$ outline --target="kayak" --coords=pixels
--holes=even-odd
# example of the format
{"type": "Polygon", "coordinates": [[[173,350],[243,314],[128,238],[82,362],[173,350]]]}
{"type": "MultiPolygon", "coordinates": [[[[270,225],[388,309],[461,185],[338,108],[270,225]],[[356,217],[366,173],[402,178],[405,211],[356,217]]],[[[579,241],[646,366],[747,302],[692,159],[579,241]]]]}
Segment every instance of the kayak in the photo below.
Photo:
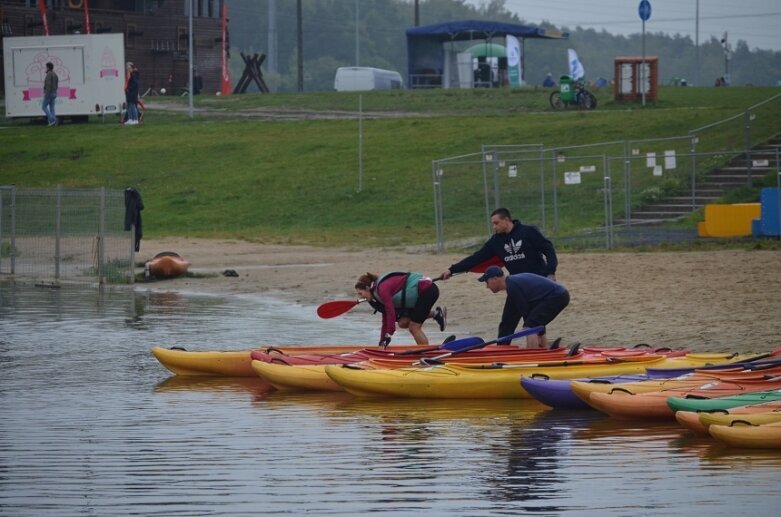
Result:
{"type": "MultiPolygon", "coordinates": [[[[528,376],[522,376],[520,380],[522,386],[531,397],[548,406],[555,409],[574,410],[594,410],[591,406],[575,394],[571,386],[573,381],[568,379],[559,379],[539,378],[528,376]]],[[[634,375],[626,375],[596,378],[579,378],[578,382],[595,383],[609,383],[613,385],[648,380],[648,376],[644,374],[636,374],[634,375]]]]}
{"type": "Polygon", "coordinates": [[[629,418],[674,418],[675,408],[668,405],[668,399],[676,397],[686,398],[686,397],[699,399],[740,394],[781,388],[781,380],[721,380],[717,378],[711,378],[699,386],[675,388],[636,394],[616,391],[612,393],[593,393],[589,396],[588,403],[597,409],[614,417],[629,418]]]}
{"type": "MultiPolygon", "coordinates": [[[[646,381],[667,379],[693,373],[694,367],[690,365],[685,368],[681,367],[669,368],[646,368],[646,374],[626,375],[610,377],[586,378],[571,380],[560,380],[541,378],[534,378],[525,376],[521,378],[522,385],[531,396],[541,402],[555,409],[582,410],[592,410],[593,408],[585,402],[593,387],[593,391],[610,391],[618,384],[632,386],[628,383],[640,383],[646,381]],[[583,398],[579,397],[573,389],[573,382],[578,382],[583,398]]],[[[726,363],[721,365],[714,365],[706,368],[719,368],[721,373],[730,367],[739,370],[748,366],[744,363],[726,363]]],[[[649,391],[654,383],[647,383],[640,386],[648,386],[649,391]]],[[[733,356],[726,356],[727,360],[733,356]]],[[[695,358],[695,354],[689,354],[695,358]]],[[[714,360],[711,356],[708,360],[714,360]]]]}
{"type": "Polygon", "coordinates": [[[707,430],[707,427],[702,424],[699,417],[701,413],[686,411],[677,411],[674,415],[676,420],[680,425],[689,430],[698,436],[706,437],[710,436],[707,430]]]}
{"type": "Polygon", "coordinates": [[[468,366],[448,364],[417,368],[379,369],[365,369],[354,366],[325,365],[325,372],[331,379],[353,395],[365,397],[390,396],[397,397],[466,399],[477,398],[532,398],[519,382],[521,375],[554,378],[570,378],[642,373],[646,366],[672,360],[665,358],[653,358],[643,361],[618,361],[594,365],[584,364],[580,361],[539,364],[468,366]]]}
{"type": "Polygon", "coordinates": [[[175,252],[161,252],[156,255],[146,263],[146,267],[151,275],[156,278],[173,278],[185,274],[191,264],[175,252]]]}
{"type": "Polygon", "coordinates": [[[765,449],[781,449],[781,422],[777,422],[757,426],[736,424],[731,426],[721,425],[711,425],[708,432],[715,438],[729,447],[738,448],[765,449]]]}
{"type": "MultiPolygon", "coordinates": [[[[683,387],[697,387],[709,379],[727,379],[731,378],[742,379],[756,378],[763,379],[766,374],[764,370],[760,372],[748,369],[750,366],[741,363],[735,364],[726,362],[721,365],[722,369],[695,369],[703,364],[689,364],[688,373],[668,378],[663,378],[665,369],[656,367],[646,369],[653,378],[631,382],[626,382],[617,387],[608,379],[597,382],[579,381],[571,381],[572,392],[588,404],[591,393],[610,393],[619,392],[629,394],[637,394],[683,387]],[[734,364],[734,368],[729,366],[734,364]]],[[[735,356],[726,354],[709,354],[688,354],[687,359],[694,361],[698,359],[713,362],[720,360],[728,361],[735,358],[735,356]]],[[[670,373],[680,373],[684,369],[679,365],[669,369],[670,373]]],[[[677,362],[682,363],[684,359],[681,359],[677,362]]],[[[671,360],[666,364],[671,364],[671,360]]]]}
{"type": "Polygon", "coordinates": [[[731,409],[735,407],[777,401],[781,401],[781,389],[774,389],[765,391],[740,394],[715,398],[690,398],[670,397],[667,401],[668,406],[675,411],[714,411],[731,409]]]}
{"type": "MultiPolygon", "coordinates": [[[[438,360],[436,356],[446,354],[448,350],[440,348],[433,350],[429,347],[422,347],[422,353],[416,353],[415,349],[400,352],[381,349],[363,349],[353,352],[337,354],[329,354],[311,353],[292,355],[261,351],[251,351],[252,359],[261,361],[292,365],[313,364],[348,364],[371,360],[378,366],[393,368],[411,366],[422,359],[438,360]]],[[[495,346],[485,350],[475,350],[460,352],[448,358],[442,358],[443,361],[455,361],[480,364],[498,361],[505,362],[555,360],[561,360],[567,357],[567,349],[541,350],[521,349],[514,346],[495,346]]]]}
{"type": "MultiPolygon", "coordinates": [[[[254,377],[258,374],[251,367],[251,350],[231,351],[190,351],[182,349],[171,349],[153,345],[151,352],[160,363],[174,374],[181,375],[242,377],[254,377]]],[[[353,352],[367,347],[364,345],[327,345],[317,346],[264,347],[263,352],[276,351],[282,354],[291,355],[307,353],[331,353],[335,354],[353,352]]],[[[395,348],[399,350],[408,350],[416,346],[400,346],[395,348]]]]}
{"type": "Polygon", "coordinates": [[[292,365],[272,363],[256,360],[252,360],[251,365],[255,373],[278,390],[283,391],[343,391],[342,387],[332,381],[325,373],[326,365],[292,365]]]}

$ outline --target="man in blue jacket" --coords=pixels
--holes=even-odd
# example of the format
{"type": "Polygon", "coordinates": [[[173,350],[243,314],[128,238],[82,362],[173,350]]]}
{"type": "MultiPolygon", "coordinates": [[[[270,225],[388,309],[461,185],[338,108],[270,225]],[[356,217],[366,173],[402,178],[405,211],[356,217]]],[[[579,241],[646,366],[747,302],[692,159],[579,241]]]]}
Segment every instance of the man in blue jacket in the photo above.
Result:
{"type": "MultiPolygon", "coordinates": [[[[511,275],[522,273],[531,273],[554,280],[558,263],[554,245],[535,227],[523,224],[518,220],[513,220],[508,209],[498,208],[492,212],[491,218],[494,234],[477,252],[450,266],[442,275],[442,279],[448,279],[452,274],[466,272],[483,263],[498,258],[504,265],[511,275]]],[[[497,336],[506,336],[514,333],[522,315],[509,298],[505,304],[497,336]]]]}
{"type": "MultiPolygon", "coordinates": [[[[512,304],[522,316],[524,321],[524,328],[529,328],[548,325],[569,304],[570,298],[568,291],[561,284],[538,275],[530,273],[521,273],[505,277],[502,269],[497,266],[490,266],[478,280],[486,283],[487,288],[494,293],[501,291],[507,291],[507,304],[512,304]]],[[[527,336],[527,348],[547,348],[547,339],[544,328],[540,334],[527,336]]]]}

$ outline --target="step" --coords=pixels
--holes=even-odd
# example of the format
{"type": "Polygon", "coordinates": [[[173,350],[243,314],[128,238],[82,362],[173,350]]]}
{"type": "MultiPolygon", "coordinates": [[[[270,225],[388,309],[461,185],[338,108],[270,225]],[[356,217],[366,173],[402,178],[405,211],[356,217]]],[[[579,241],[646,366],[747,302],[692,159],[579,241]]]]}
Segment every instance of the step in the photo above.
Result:
{"type": "Polygon", "coordinates": [[[692,212],[691,211],[683,212],[657,211],[650,211],[645,210],[641,211],[633,211],[631,214],[633,218],[644,219],[674,219],[679,218],[692,212]]]}

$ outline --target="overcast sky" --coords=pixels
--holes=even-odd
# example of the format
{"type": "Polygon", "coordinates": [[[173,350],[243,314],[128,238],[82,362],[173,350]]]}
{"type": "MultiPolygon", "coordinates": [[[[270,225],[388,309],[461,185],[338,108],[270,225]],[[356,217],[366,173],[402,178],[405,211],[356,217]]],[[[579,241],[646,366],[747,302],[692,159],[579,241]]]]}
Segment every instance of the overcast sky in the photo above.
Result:
{"type": "MultiPolygon", "coordinates": [[[[781,0],[698,0],[649,0],[652,7],[652,16],[646,23],[646,32],[663,32],[671,35],[678,34],[690,36],[695,42],[696,7],[699,2],[699,43],[707,42],[712,35],[720,39],[726,30],[733,49],[737,40],[745,40],[751,48],[781,50],[781,0]]],[[[505,7],[533,25],[545,20],[558,27],[566,26],[573,28],[577,26],[624,35],[642,32],[642,24],[638,12],[639,0],[505,0],[505,7]]],[[[482,0],[467,0],[471,4],[480,5],[482,0]]]]}

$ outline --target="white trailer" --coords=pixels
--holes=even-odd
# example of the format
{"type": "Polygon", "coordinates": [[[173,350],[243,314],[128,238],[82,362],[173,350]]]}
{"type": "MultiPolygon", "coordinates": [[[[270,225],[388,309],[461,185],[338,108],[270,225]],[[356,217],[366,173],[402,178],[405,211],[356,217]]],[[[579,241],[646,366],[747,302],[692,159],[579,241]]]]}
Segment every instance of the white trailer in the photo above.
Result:
{"type": "Polygon", "coordinates": [[[403,85],[402,77],[398,72],[389,70],[367,67],[341,67],[337,69],[334,82],[334,87],[336,91],[358,91],[392,89],[401,89],[403,85]]]}
{"type": "Polygon", "coordinates": [[[78,117],[93,115],[121,114],[124,102],[125,59],[123,34],[97,34],[93,35],[74,35],[7,37],[3,39],[3,48],[6,118],[44,116],[41,108],[47,61],[51,62],[59,79],[57,98],[55,108],[57,116],[78,117]]]}

